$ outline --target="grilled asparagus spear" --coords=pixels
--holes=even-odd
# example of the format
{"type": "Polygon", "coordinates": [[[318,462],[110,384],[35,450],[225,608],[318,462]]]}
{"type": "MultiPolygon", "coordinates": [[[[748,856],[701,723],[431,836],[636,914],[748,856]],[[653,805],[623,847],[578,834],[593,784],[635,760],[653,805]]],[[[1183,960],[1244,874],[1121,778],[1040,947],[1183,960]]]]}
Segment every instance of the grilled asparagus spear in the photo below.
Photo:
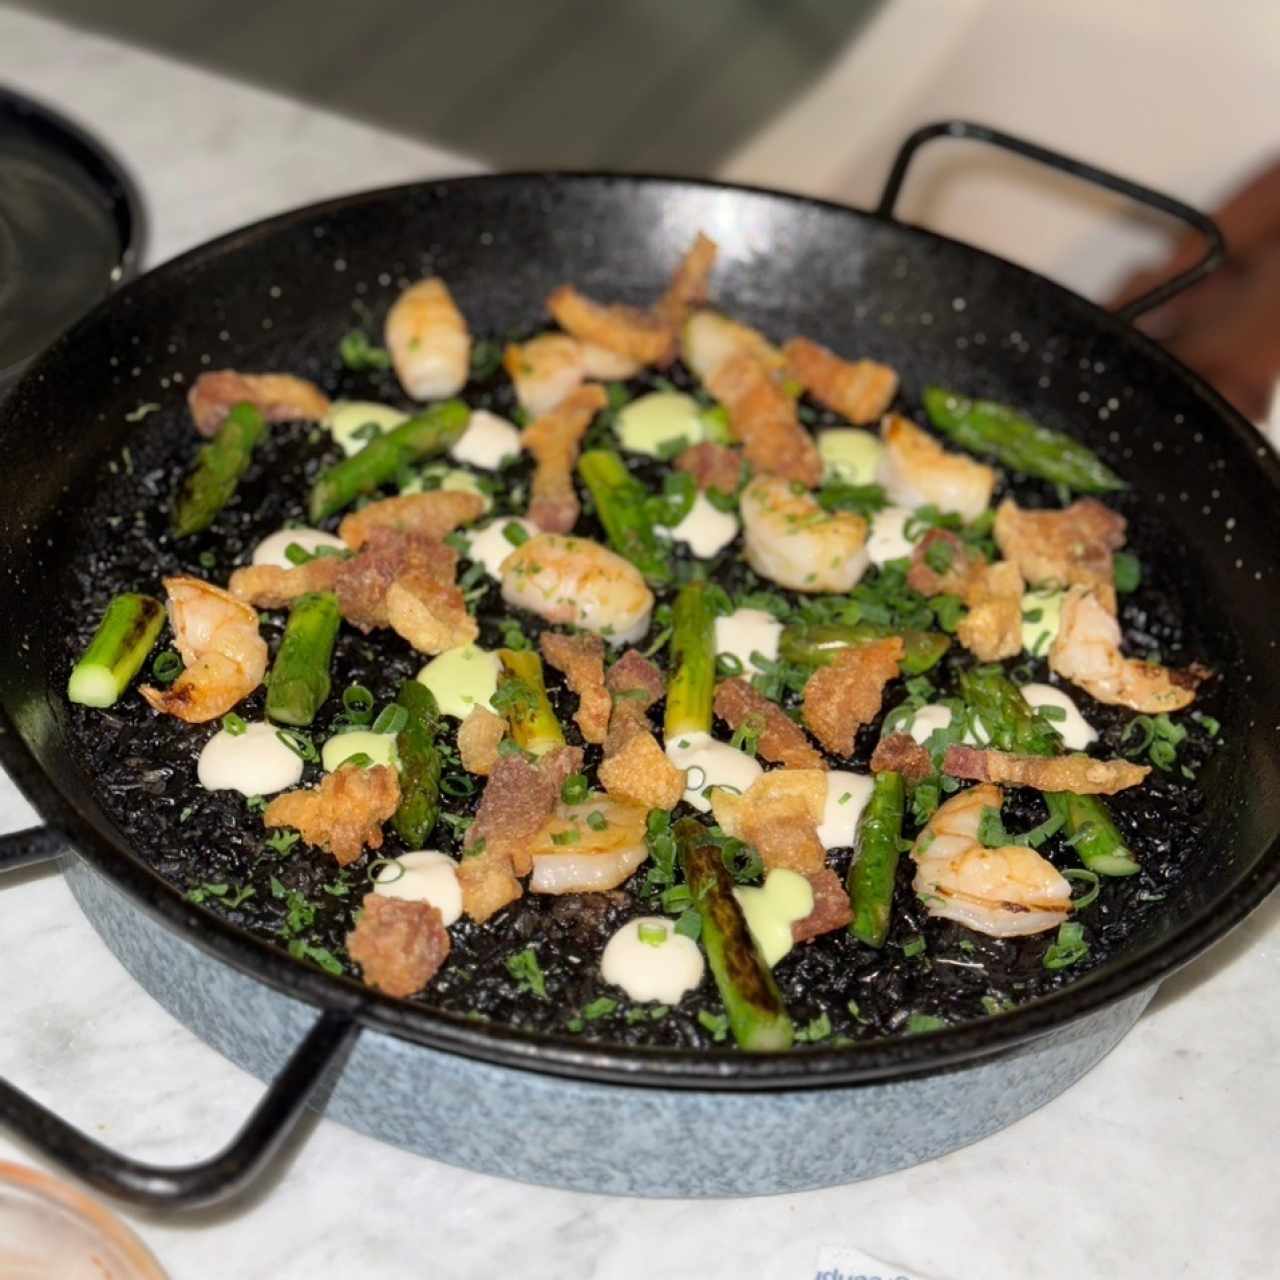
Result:
{"type": "Polygon", "coordinates": [[[985,400],[974,400],[933,386],[924,392],[924,403],[930,422],[964,449],[992,457],[1010,469],[1087,493],[1125,489],[1125,483],[1092,452],[1070,437],[1041,426],[1008,406],[985,400]]]}
{"type": "Polygon", "coordinates": [[[439,817],[442,761],[435,744],[439,713],[434,694],[414,678],[402,682],[395,702],[407,712],[407,719],[397,734],[396,748],[400,763],[400,800],[392,820],[395,829],[410,850],[423,848],[439,817]]]}
{"type": "Polygon", "coordinates": [[[705,826],[687,817],[673,827],[681,865],[694,902],[702,917],[701,939],[736,1042],[743,1050],[759,1052],[787,1050],[793,1042],[793,1027],[776,984],[751,935],[740,907],[733,895],[733,880],[726,869],[720,849],[709,839],[705,826]]]}
{"type": "Polygon", "coordinates": [[[900,854],[899,847],[904,810],[905,790],[902,775],[886,770],[876,776],[872,795],[859,821],[855,842],[856,848],[855,859],[849,871],[847,885],[853,909],[849,930],[853,936],[874,947],[882,946],[888,932],[896,872],[900,854]]]}
{"type": "Polygon", "coordinates": [[[671,674],[668,681],[664,728],[665,738],[670,741],[682,733],[711,732],[715,678],[714,614],[705,583],[696,581],[687,584],[680,590],[673,607],[673,628],[670,642],[671,674]]]}
{"type": "Polygon", "coordinates": [[[336,597],[332,592],[312,592],[299,597],[292,605],[278,652],[267,680],[266,714],[272,721],[297,726],[310,725],[330,691],[330,661],[341,618],[336,597]]]}
{"type": "Polygon", "coordinates": [[[249,466],[253,451],[265,434],[266,422],[261,412],[250,403],[244,402],[233,406],[214,438],[200,449],[195,467],[187,476],[175,502],[172,518],[173,531],[179,539],[206,529],[234,494],[240,479],[249,466]]]}
{"type": "Polygon", "coordinates": [[[348,506],[358,498],[392,482],[403,464],[445,452],[462,436],[470,417],[469,407],[461,400],[448,400],[432,406],[389,431],[370,440],[359,452],[327,469],[314,481],[309,500],[310,519],[316,522],[348,506]]]}
{"type": "Polygon", "coordinates": [[[100,708],[109,707],[117,701],[141,667],[153,647],[165,620],[165,610],[160,601],[148,596],[129,593],[113,597],[89,645],[72,670],[68,683],[69,701],[100,708]]]}
{"type": "Polygon", "coordinates": [[[513,650],[504,648],[497,651],[502,666],[494,706],[500,705],[511,726],[512,737],[521,748],[536,756],[541,756],[556,747],[564,745],[564,735],[546,693],[541,658],[533,650],[513,650]]]}
{"type": "Polygon", "coordinates": [[[940,632],[913,631],[895,632],[892,628],[874,623],[861,621],[853,625],[831,624],[792,624],[783,630],[779,644],[779,654],[786,661],[806,666],[817,666],[829,664],[841,650],[867,643],[895,634],[900,635],[904,643],[904,652],[900,666],[905,675],[920,675],[935,666],[950,646],[950,637],[940,632]]]}
{"type": "Polygon", "coordinates": [[[633,477],[619,455],[609,450],[588,450],[578,460],[578,472],[591,494],[609,542],[613,549],[637,566],[651,583],[662,584],[671,582],[671,569],[666,550],[659,539],[647,507],[649,496],[643,485],[633,477]]]}

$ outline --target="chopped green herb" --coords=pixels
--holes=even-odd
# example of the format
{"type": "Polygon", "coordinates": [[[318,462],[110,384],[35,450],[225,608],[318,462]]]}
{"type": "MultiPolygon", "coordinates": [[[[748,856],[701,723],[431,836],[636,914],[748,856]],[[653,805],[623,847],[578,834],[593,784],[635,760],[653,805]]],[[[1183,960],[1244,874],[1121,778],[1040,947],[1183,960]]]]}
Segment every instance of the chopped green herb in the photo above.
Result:
{"type": "Polygon", "coordinates": [[[681,913],[674,926],[674,932],[695,941],[700,938],[702,927],[702,917],[700,912],[693,907],[689,907],[681,913]]]}
{"type": "Polygon", "coordinates": [[[939,1016],[912,1012],[905,1025],[906,1034],[913,1035],[944,1029],[949,1025],[947,1020],[939,1016]]]}
{"type": "Polygon", "coordinates": [[[223,716],[221,721],[222,729],[231,736],[241,736],[247,731],[247,725],[243,718],[234,712],[228,712],[223,716]]]}
{"type": "Polygon", "coordinates": [[[581,1012],[583,1018],[587,1021],[594,1021],[611,1013],[618,1007],[618,1002],[607,996],[600,996],[584,1006],[581,1012]]]}
{"type": "Polygon", "coordinates": [[[364,725],[369,723],[373,717],[374,699],[369,689],[361,684],[353,684],[345,689],[342,696],[345,720],[350,723],[364,725]]]}
{"type": "Polygon", "coordinates": [[[529,538],[529,533],[522,525],[515,521],[510,521],[503,526],[502,531],[504,538],[511,544],[516,547],[522,546],[529,538]]]}
{"type": "Polygon", "coordinates": [[[1113,554],[1113,578],[1116,591],[1121,594],[1130,594],[1138,588],[1142,579],[1142,567],[1137,557],[1131,553],[1121,551],[1113,554]]]}
{"type": "Polygon", "coordinates": [[[397,703],[391,703],[384,707],[373,723],[371,732],[384,735],[396,735],[404,728],[408,721],[408,710],[397,703]]]}
{"type": "Polygon", "coordinates": [[[339,356],[344,366],[353,371],[381,370],[389,367],[391,362],[389,354],[385,348],[373,345],[363,330],[353,330],[342,338],[339,344],[339,356]]]}
{"type": "Polygon", "coordinates": [[[902,952],[905,957],[911,958],[923,954],[926,949],[926,944],[924,938],[919,935],[912,935],[902,946],[902,952]]]}
{"type": "Polygon", "coordinates": [[[326,948],[298,939],[289,941],[288,950],[294,958],[309,960],[330,974],[341,975],[345,971],[342,963],[326,948]]]}
{"type": "Polygon", "coordinates": [[[1089,945],[1085,939],[1083,926],[1071,920],[1062,924],[1059,929],[1056,940],[1047,950],[1043,958],[1043,964],[1046,969],[1055,971],[1069,967],[1077,963],[1088,955],[1089,945]]]}
{"type": "Polygon", "coordinates": [[[151,674],[156,683],[163,686],[169,686],[184,671],[184,665],[178,653],[171,649],[166,649],[157,654],[151,665],[151,674]]]}
{"type": "Polygon", "coordinates": [[[729,1024],[727,1016],[720,1014],[713,1014],[706,1010],[700,1010],[698,1014],[698,1021],[701,1026],[712,1035],[713,1040],[717,1042],[723,1041],[727,1035],[729,1024]]]}
{"type": "Polygon", "coordinates": [[[586,775],[581,773],[573,773],[566,777],[561,788],[561,800],[568,805],[575,805],[585,802],[589,793],[589,784],[586,775]]]}
{"type": "Polygon", "coordinates": [[[639,923],[637,930],[639,941],[650,946],[657,947],[665,944],[668,936],[667,930],[663,926],[644,923],[639,923]]]}
{"type": "Polygon", "coordinates": [[[319,754],[311,737],[300,731],[293,729],[278,729],[276,735],[279,740],[305,762],[319,761],[319,754]]]}
{"type": "Polygon", "coordinates": [[[581,837],[580,831],[575,827],[569,827],[562,831],[551,833],[551,844],[558,846],[565,846],[579,844],[581,837]]]}
{"type": "Polygon", "coordinates": [[[520,989],[542,999],[547,999],[545,977],[538,961],[534,948],[531,943],[521,951],[505,957],[505,966],[511,977],[515,979],[520,989]]]}
{"type": "Polygon", "coordinates": [[[501,346],[497,342],[483,339],[473,342],[470,360],[470,377],[473,382],[486,382],[496,374],[502,363],[503,354],[501,346]]]}
{"type": "Polygon", "coordinates": [[[603,812],[597,810],[593,810],[587,815],[586,820],[588,826],[593,830],[597,832],[602,832],[609,827],[609,823],[603,812]]]}
{"type": "Polygon", "coordinates": [[[285,856],[300,839],[299,832],[282,828],[275,831],[271,836],[266,839],[265,844],[279,856],[285,856]]]}
{"type": "Polygon", "coordinates": [[[832,1025],[827,1014],[822,1012],[805,1026],[796,1029],[794,1037],[797,1042],[812,1043],[828,1038],[832,1032],[832,1025]]]}

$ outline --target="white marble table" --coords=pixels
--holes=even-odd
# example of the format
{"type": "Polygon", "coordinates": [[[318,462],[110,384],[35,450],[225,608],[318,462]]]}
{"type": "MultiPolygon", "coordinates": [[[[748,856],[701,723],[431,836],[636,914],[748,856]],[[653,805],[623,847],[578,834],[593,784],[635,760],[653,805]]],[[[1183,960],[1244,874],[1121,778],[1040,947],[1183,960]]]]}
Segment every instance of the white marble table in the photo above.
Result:
{"type": "MultiPolygon", "coordinates": [[[[1280,1014],[1273,975],[1280,960],[1280,900],[1271,901],[1220,947],[1167,984],[1137,1028],[1088,1078],[1050,1106],[986,1142],[922,1167],[857,1186],[758,1201],[699,1203],[614,1200],[498,1182],[399,1153],[325,1121],[310,1124],[270,1184],[231,1206],[190,1215],[125,1214],[178,1280],[315,1280],[332,1276],[587,1278],[760,1276],[804,1280],[832,1266],[943,1280],[1272,1275],[1280,1247],[1271,1138],[1280,1124],[1280,1014]]],[[[476,167],[467,160],[12,10],[0,8],[0,77],[93,123],[133,164],[152,204],[152,263],[248,218],[345,189],[476,167]]],[[[0,886],[4,971],[0,1072],[103,1140],[145,1159],[179,1162],[206,1154],[227,1139],[258,1097],[261,1087],[196,1040],[135,986],[97,939],[55,874],[20,872],[0,886]]],[[[912,89],[896,80],[875,132],[865,112],[839,157],[826,148],[807,171],[796,169],[805,113],[833,111],[850,91],[832,75],[726,167],[735,176],[869,196],[864,169],[880,142],[926,116],[965,109],[1017,124],[1006,85],[983,110],[969,41],[988,48],[999,6],[972,0],[936,6],[929,40],[918,39],[922,5],[902,0],[845,60],[845,75],[871,76],[910,37],[924,62],[912,89]]],[[[1144,146],[1130,170],[1201,200],[1212,197],[1242,166],[1205,148],[1173,157],[1144,146]]],[[[1113,243],[1084,256],[1071,217],[1039,229],[1040,258],[1023,233],[1022,258],[1095,288],[1121,260],[1113,243]]],[[[1102,2],[1079,0],[1072,50],[1117,66],[1126,36],[1102,2]]],[[[1093,101],[1075,136],[1054,117],[1055,139],[1123,167],[1126,147],[1093,101]]],[[[0,830],[28,826],[34,815],[0,777],[0,830]]],[[[1246,102],[1260,59],[1238,59],[1223,111],[1246,102]]],[[[1194,34],[1196,5],[1177,3],[1169,26],[1194,34]]],[[[954,230],[965,229],[965,200],[934,210],[954,230]]],[[[41,1160],[0,1135],[0,1159],[41,1160]]],[[[1046,21],[1063,26],[1068,7],[1045,2],[1046,21]]],[[[1048,119],[1038,99],[1023,116],[1048,119]]],[[[1257,5],[1257,36],[1271,20],[1257,5]]]]}

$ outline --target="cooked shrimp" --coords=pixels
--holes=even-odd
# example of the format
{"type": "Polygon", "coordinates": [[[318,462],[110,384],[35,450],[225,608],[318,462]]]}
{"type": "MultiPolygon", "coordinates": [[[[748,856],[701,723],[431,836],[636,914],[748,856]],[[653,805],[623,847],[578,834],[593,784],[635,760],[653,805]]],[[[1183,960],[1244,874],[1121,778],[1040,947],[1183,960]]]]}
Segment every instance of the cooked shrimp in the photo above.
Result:
{"type": "Polygon", "coordinates": [[[622,354],[591,342],[580,342],[580,349],[586,378],[604,381],[629,379],[637,374],[641,367],[638,362],[622,354]]]}
{"type": "Polygon", "coordinates": [[[827,514],[809,492],[795,492],[791,483],[776,476],[764,475],[754,478],[741,498],[746,557],[753,570],[785,587],[798,591],[846,593],[859,581],[870,564],[866,546],[869,522],[852,513],[827,514]]]}
{"type": "Polygon", "coordinates": [[[580,385],[587,375],[583,344],[565,334],[548,332],[538,335],[523,344],[510,343],[505,347],[503,365],[513,382],[518,402],[523,409],[536,417],[547,414],[580,385]]]}
{"type": "Polygon", "coordinates": [[[684,361],[703,383],[707,384],[717,368],[737,354],[749,354],[763,365],[770,374],[779,375],[786,360],[782,352],[757,330],[713,310],[703,309],[695,312],[685,323],[681,335],[681,354],[684,361]]]}
{"type": "Polygon", "coordinates": [[[535,457],[536,467],[532,481],[529,516],[539,528],[550,532],[567,533],[573,528],[581,509],[573,484],[573,467],[578,455],[581,440],[595,415],[607,402],[603,388],[593,383],[576,389],[552,410],[540,416],[523,431],[521,445],[535,457]]]}
{"type": "Polygon", "coordinates": [[[874,422],[885,412],[897,392],[898,376],[891,367],[869,360],[847,361],[821,345],[802,336],[789,339],[783,348],[787,373],[803,385],[816,400],[844,416],[848,421],[859,425],[874,422]]]}
{"type": "Polygon", "coordinates": [[[598,793],[577,804],[558,803],[554,814],[530,842],[533,868],[529,885],[532,892],[557,894],[606,891],[624,882],[647,857],[645,840],[647,807],[598,793]]]}
{"type": "Polygon", "coordinates": [[[1049,653],[1050,669],[1087,691],[1101,703],[1126,706],[1138,712],[1153,713],[1177,711],[1193,702],[1196,688],[1205,673],[1197,667],[1176,671],[1155,663],[1126,657],[1120,652],[1121,632],[1119,624],[1092,589],[1073,585],[1063,601],[1058,633],[1049,653]]]}
{"type": "Polygon", "coordinates": [[[912,508],[930,504],[945,512],[955,512],[972,521],[987,508],[997,475],[993,469],[946,450],[930,435],[906,418],[890,414],[882,421],[881,434],[885,447],[879,463],[878,479],[893,503],[912,508]]]}
{"type": "Polygon", "coordinates": [[[164,579],[170,623],[185,669],[168,689],[141,686],[140,693],[155,710],[192,723],[203,723],[223,715],[262,684],[267,668],[268,648],[258,631],[258,615],[253,608],[221,588],[191,577],[172,577],[164,579]]]}
{"type": "Polygon", "coordinates": [[[974,930],[997,937],[1033,934],[1059,927],[1070,915],[1071,885],[1056,868],[1029,846],[984,847],[977,837],[984,809],[1000,810],[1004,798],[999,788],[986,782],[959,793],[942,805],[916,839],[911,855],[917,866],[914,888],[931,916],[953,920],[974,930]]]}
{"type": "Polygon", "coordinates": [[[296,420],[319,421],[330,411],[330,401],[313,383],[293,375],[276,373],[244,374],[231,370],[206,371],[198,376],[188,395],[188,404],[199,433],[207,438],[215,435],[233,406],[243,401],[253,404],[268,422],[296,420]]]}
{"type": "Polygon", "coordinates": [[[471,342],[466,322],[442,278],[432,277],[417,282],[404,291],[389,310],[385,323],[384,338],[400,383],[408,395],[417,400],[437,399],[455,395],[468,380],[471,342]]]}
{"type": "Polygon", "coordinates": [[[639,571],[630,562],[590,539],[543,533],[530,538],[507,557],[502,566],[503,597],[510,604],[526,609],[552,622],[572,624],[602,636],[614,644],[631,643],[645,635],[655,600],[639,571]]]}

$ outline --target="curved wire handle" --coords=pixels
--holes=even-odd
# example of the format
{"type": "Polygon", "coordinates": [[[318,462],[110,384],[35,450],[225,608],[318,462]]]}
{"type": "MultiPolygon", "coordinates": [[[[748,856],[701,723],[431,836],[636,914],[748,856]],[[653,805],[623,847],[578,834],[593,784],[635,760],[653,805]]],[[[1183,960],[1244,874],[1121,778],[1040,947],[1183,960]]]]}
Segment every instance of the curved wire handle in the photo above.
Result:
{"type": "MultiPolygon", "coordinates": [[[[213,1203],[238,1191],[262,1171],[302,1117],[310,1101],[319,1097],[344,1063],[362,1028],[350,1013],[330,1009],[321,1012],[233,1139],[219,1153],[187,1165],[169,1166],[145,1162],[118,1153],[79,1130],[9,1082],[0,1077],[0,1126],[22,1136],[43,1154],[98,1191],[134,1204],[173,1209],[213,1203]]],[[[0,835],[0,874],[69,854],[67,838],[54,827],[40,827],[0,835]]]]}
{"type": "Polygon", "coordinates": [[[984,142],[1122,195],[1179,220],[1201,234],[1207,242],[1204,254],[1195,264],[1116,310],[1117,316],[1131,322],[1201,280],[1225,260],[1226,248],[1222,232],[1211,218],[1179,200],[1102,169],[984,125],[968,121],[955,120],[932,123],[916,130],[902,143],[887,178],[875,213],[891,221],[911,161],[921,146],[938,137],[984,142]]]}

